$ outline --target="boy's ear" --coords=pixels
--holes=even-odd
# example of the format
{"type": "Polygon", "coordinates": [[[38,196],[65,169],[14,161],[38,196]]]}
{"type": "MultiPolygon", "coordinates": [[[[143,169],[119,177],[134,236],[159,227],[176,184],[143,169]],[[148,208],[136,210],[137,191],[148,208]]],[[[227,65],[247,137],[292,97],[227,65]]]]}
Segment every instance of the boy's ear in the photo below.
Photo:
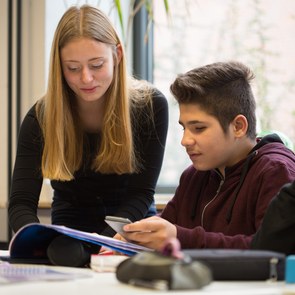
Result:
{"type": "Polygon", "coordinates": [[[238,137],[242,137],[243,136],[247,133],[248,127],[248,123],[247,118],[243,115],[240,114],[236,116],[232,122],[235,135],[238,137]]]}

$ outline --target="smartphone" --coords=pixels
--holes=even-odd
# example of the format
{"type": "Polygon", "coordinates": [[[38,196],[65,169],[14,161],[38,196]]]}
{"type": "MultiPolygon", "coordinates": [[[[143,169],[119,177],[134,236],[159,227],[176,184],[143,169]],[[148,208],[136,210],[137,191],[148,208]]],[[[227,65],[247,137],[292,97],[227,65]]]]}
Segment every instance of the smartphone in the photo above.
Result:
{"type": "Polygon", "coordinates": [[[123,226],[127,224],[132,223],[128,218],[119,217],[115,216],[106,216],[105,218],[105,222],[109,225],[118,233],[124,237],[125,231],[123,230],[123,226]]]}

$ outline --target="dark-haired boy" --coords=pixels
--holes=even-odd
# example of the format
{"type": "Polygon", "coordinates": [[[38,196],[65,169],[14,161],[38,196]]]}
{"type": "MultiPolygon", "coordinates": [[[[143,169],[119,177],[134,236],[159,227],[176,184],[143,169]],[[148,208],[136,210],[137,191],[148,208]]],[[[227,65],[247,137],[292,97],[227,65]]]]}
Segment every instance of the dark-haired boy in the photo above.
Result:
{"type": "Polygon", "coordinates": [[[183,137],[181,143],[185,148],[193,164],[185,170],[181,176],[179,184],[174,197],[168,203],[160,217],[152,217],[125,226],[129,239],[151,248],[161,249],[168,238],[177,237],[180,241],[182,248],[234,248],[245,249],[249,248],[253,236],[256,232],[260,225],[267,207],[271,200],[283,185],[295,179],[295,154],[285,146],[278,136],[274,134],[260,138],[256,138],[256,130],[255,101],[250,82],[254,78],[251,70],[243,64],[238,62],[218,62],[194,69],[177,77],[170,89],[179,105],[180,113],[179,122],[183,129],[183,137]]]}

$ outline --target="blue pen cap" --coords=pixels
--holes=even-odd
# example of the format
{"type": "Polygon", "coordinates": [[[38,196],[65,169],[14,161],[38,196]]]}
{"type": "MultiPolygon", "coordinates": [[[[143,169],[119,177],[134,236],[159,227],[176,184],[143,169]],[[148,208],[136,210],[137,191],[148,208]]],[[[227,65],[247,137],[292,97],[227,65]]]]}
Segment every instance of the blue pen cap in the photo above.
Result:
{"type": "Polygon", "coordinates": [[[286,283],[295,283],[295,255],[289,255],[286,260],[286,264],[285,279],[286,283]]]}

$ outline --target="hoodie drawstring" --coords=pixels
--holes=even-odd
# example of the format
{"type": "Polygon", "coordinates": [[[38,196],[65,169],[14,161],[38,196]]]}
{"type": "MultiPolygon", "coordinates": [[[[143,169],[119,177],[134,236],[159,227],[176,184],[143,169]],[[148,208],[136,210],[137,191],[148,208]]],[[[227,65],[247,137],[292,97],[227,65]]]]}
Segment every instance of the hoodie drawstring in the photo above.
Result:
{"type": "Polygon", "coordinates": [[[231,220],[232,216],[233,208],[238,196],[238,194],[245,179],[249,168],[249,165],[252,159],[256,154],[257,156],[258,151],[257,150],[253,152],[247,157],[247,159],[242,170],[240,180],[238,185],[235,190],[234,194],[234,198],[230,207],[229,208],[226,218],[227,223],[229,223],[231,220]]]}

